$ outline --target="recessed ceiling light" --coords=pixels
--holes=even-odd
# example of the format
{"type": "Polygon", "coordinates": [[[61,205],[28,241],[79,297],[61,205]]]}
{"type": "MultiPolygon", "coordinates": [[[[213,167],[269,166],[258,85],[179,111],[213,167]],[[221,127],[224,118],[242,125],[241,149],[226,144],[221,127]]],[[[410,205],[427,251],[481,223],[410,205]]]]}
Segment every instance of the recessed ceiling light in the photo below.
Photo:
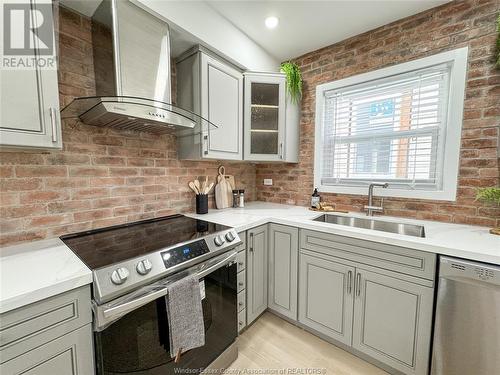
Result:
{"type": "Polygon", "coordinates": [[[279,23],[279,19],[278,18],[274,16],[270,16],[265,19],[265,24],[267,28],[272,29],[276,28],[279,23]]]}

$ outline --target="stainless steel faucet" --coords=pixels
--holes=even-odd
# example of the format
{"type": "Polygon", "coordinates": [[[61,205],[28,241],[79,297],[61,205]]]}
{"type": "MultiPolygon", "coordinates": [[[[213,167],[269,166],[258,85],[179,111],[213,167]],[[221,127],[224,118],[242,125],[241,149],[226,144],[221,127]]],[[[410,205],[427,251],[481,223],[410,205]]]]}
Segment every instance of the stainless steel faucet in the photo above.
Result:
{"type": "Polygon", "coordinates": [[[369,185],[368,194],[368,205],[365,205],[364,208],[367,212],[367,216],[373,216],[374,211],[375,212],[383,212],[383,197],[380,206],[373,206],[373,188],[375,187],[379,187],[386,188],[390,185],[387,183],[372,183],[369,185]]]}

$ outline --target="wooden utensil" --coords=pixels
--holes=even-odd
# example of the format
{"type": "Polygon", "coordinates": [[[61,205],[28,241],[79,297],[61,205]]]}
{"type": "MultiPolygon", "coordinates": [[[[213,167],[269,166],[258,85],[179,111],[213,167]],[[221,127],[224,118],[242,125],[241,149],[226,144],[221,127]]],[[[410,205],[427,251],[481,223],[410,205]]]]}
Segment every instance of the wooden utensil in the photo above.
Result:
{"type": "Polygon", "coordinates": [[[205,192],[205,191],[208,185],[208,176],[206,176],[204,181],[201,184],[201,190],[204,194],[205,192]]]}
{"type": "Polygon", "coordinates": [[[490,229],[490,233],[496,235],[500,235],[500,227],[498,227],[490,229]]]}
{"type": "Polygon", "coordinates": [[[194,193],[198,195],[199,193],[200,195],[200,192],[195,185],[194,182],[189,182],[188,185],[193,191],[194,193]]]}
{"type": "Polygon", "coordinates": [[[231,203],[232,191],[232,187],[230,183],[226,178],[225,173],[225,168],[221,165],[218,170],[219,173],[217,177],[217,184],[215,188],[215,193],[216,205],[218,209],[227,208],[231,206],[230,201],[231,203]]]}
{"type": "Polygon", "coordinates": [[[342,213],[349,213],[349,211],[344,210],[330,209],[321,209],[309,207],[309,210],[313,211],[322,212],[342,213]]]}
{"type": "Polygon", "coordinates": [[[226,191],[229,208],[230,207],[232,206],[232,192],[235,188],[235,180],[233,175],[229,175],[225,174],[225,168],[226,167],[222,166],[220,167],[219,168],[219,174],[218,179],[221,175],[221,170],[224,177],[224,178],[227,182],[227,191],[226,191]]]}
{"type": "Polygon", "coordinates": [[[235,179],[233,175],[229,175],[225,174],[225,177],[228,182],[230,186],[230,188],[228,191],[228,200],[231,207],[232,205],[232,190],[234,190],[236,185],[235,184],[235,179]]]}
{"type": "Polygon", "coordinates": [[[208,194],[212,189],[214,185],[213,181],[209,186],[207,186],[204,192],[206,194],[208,194]]]}
{"type": "Polygon", "coordinates": [[[199,193],[199,195],[202,191],[200,183],[198,179],[195,179],[194,181],[194,185],[195,185],[199,193]]]}

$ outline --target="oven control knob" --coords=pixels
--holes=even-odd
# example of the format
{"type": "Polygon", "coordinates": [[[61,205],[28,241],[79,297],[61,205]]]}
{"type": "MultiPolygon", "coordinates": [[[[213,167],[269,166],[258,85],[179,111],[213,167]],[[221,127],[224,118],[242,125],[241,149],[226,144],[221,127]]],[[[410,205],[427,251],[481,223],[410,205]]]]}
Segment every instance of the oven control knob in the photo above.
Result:
{"type": "Polygon", "coordinates": [[[144,275],[148,274],[151,270],[152,268],[152,264],[150,260],[149,259],[146,259],[139,261],[136,266],[136,270],[140,275],[144,275]]]}
{"type": "Polygon", "coordinates": [[[223,245],[225,241],[223,237],[221,235],[217,235],[214,239],[214,241],[215,245],[219,247],[223,245]]]}
{"type": "Polygon", "coordinates": [[[129,271],[124,267],[121,267],[112,272],[111,277],[111,281],[116,285],[120,285],[124,283],[127,279],[129,275],[129,271]]]}
{"type": "Polygon", "coordinates": [[[234,241],[235,237],[233,233],[231,232],[227,232],[225,236],[226,240],[229,242],[230,242],[234,241]]]}

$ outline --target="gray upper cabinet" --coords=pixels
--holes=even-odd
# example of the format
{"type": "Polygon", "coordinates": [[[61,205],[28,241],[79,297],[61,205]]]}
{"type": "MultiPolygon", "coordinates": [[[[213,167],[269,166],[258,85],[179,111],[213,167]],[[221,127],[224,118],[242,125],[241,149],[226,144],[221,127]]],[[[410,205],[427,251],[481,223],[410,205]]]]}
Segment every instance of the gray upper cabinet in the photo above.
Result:
{"type": "Polygon", "coordinates": [[[423,286],[362,269],[356,269],[356,293],[354,313],[353,338],[353,347],[358,350],[406,374],[427,374],[429,361],[433,300],[433,288],[423,286]]]}
{"type": "MultiPolygon", "coordinates": [[[[0,73],[0,146],[8,148],[62,148],[59,108],[58,84],[53,20],[52,13],[44,11],[40,13],[34,12],[33,14],[44,14],[43,24],[49,23],[48,29],[52,31],[52,51],[49,55],[42,45],[44,39],[39,37],[37,28],[33,29],[26,40],[31,47],[30,55],[16,56],[16,58],[31,58],[37,56],[45,60],[51,59],[53,65],[49,68],[43,68],[38,65],[30,68],[1,68],[0,73]]],[[[23,0],[16,2],[30,6],[35,10],[41,6],[46,6],[47,2],[23,0]]],[[[2,12],[7,12],[6,8],[2,7],[2,12]]],[[[50,42],[45,44],[50,47],[50,42]]],[[[6,15],[2,15],[2,21],[6,15]]]]}
{"type": "Polygon", "coordinates": [[[353,281],[355,269],[346,265],[314,256],[309,251],[301,251],[299,273],[299,322],[323,334],[349,346],[351,346],[353,310],[353,281]]]}
{"type": "Polygon", "coordinates": [[[285,157],[284,153],[285,131],[285,88],[286,80],[284,74],[258,73],[245,73],[245,101],[244,105],[245,147],[245,154],[244,159],[254,161],[283,161],[285,157]]]}
{"type": "Polygon", "coordinates": [[[199,46],[188,51],[179,58],[176,64],[177,72],[177,106],[193,111],[211,122],[214,126],[204,126],[200,131],[178,137],[178,155],[180,159],[210,159],[243,160],[243,73],[235,67],[210,53],[210,52],[199,46]]]}
{"type": "Polygon", "coordinates": [[[247,231],[247,251],[248,257],[246,266],[247,276],[247,321],[249,325],[252,322],[262,313],[267,309],[268,295],[268,225],[264,225],[247,231]]]}
{"type": "Polygon", "coordinates": [[[273,310],[293,320],[297,320],[297,298],[298,266],[298,228],[274,224],[269,224],[269,254],[268,307],[273,310]]]}

